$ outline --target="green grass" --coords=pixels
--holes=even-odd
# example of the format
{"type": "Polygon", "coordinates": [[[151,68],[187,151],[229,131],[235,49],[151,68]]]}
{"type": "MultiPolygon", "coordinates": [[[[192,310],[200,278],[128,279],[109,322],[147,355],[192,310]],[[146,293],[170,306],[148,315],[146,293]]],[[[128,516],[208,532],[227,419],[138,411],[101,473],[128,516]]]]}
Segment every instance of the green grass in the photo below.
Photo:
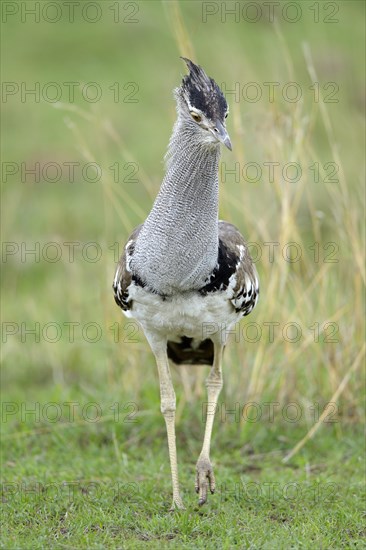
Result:
{"type": "Polygon", "coordinates": [[[15,435],[10,428],[9,439],[5,439],[3,475],[7,482],[3,489],[3,512],[6,517],[6,530],[3,534],[2,548],[136,548],[148,543],[151,547],[200,548],[231,548],[235,546],[255,548],[364,548],[364,531],[362,527],[364,478],[360,469],[364,457],[362,432],[358,429],[347,430],[335,449],[333,444],[337,429],[335,424],[325,424],[322,434],[306,448],[306,452],[285,466],[282,462],[285,450],[301,436],[303,427],[283,422],[251,424],[242,437],[243,424],[217,422],[212,454],[216,470],[217,490],[204,507],[199,508],[194,490],[195,460],[199,453],[199,438],[204,429],[199,414],[189,413],[192,421],[189,428],[185,417],[179,425],[178,440],[182,493],[187,509],[182,512],[169,513],[170,491],[170,474],[164,437],[164,423],[159,414],[153,414],[152,403],[145,414],[137,415],[135,424],[126,422],[126,414],[105,422],[87,423],[33,424],[33,433],[15,435]]]}
{"type": "Polygon", "coordinates": [[[136,548],[148,544],[153,547],[364,548],[364,528],[361,504],[364,459],[361,426],[364,420],[364,192],[364,55],[358,50],[364,39],[364,2],[339,2],[339,23],[314,22],[310,2],[301,2],[303,16],[297,24],[286,23],[277,8],[277,23],[222,22],[218,15],[203,23],[201,2],[139,2],[139,24],[113,24],[107,1],[102,19],[93,25],[76,17],[75,23],[22,22],[15,17],[3,24],[2,68],[4,81],[31,85],[49,83],[80,82],[73,104],[63,95],[60,103],[21,101],[19,93],[4,102],[2,160],[19,164],[19,172],[2,183],[1,238],[19,249],[14,255],[3,257],[1,320],[3,324],[2,370],[3,432],[2,468],[3,496],[2,548],[136,548]],[[220,217],[234,223],[261,254],[257,262],[262,294],[257,309],[239,325],[224,354],[224,386],[213,434],[212,453],[218,488],[205,507],[197,510],[193,473],[203,437],[202,407],[205,400],[204,379],[208,369],[174,370],[173,377],[178,399],[177,433],[180,479],[187,512],[169,514],[171,491],[165,428],[159,409],[158,378],[153,358],[139,327],[128,324],[114,304],[111,285],[118,253],[133,227],[145,219],[164,174],[163,158],[175,115],[172,92],[185,70],[178,55],[191,56],[228,90],[250,83],[280,82],[275,101],[237,102],[230,93],[228,126],[234,152],[223,151],[220,175],[239,163],[240,178],[228,175],[220,190],[220,217]],[[21,162],[31,168],[35,164],[79,162],[73,184],[64,168],[59,182],[21,180],[21,162]],[[114,102],[110,85],[137,84],[137,103],[114,102]],[[80,91],[87,82],[97,82],[104,93],[97,104],[83,101],[80,91]],[[80,167],[93,161],[102,167],[102,179],[94,184],[84,180],[80,167]],[[284,101],[281,91],[287,82],[297,82],[304,94],[298,103],[284,101]],[[290,161],[302,166],[302,176],[298,182],[287,182],[281,169],[290,161]],[[255,184],[242,176],[247,163],[257,163],[263,171],[255,184]],[[282,250],[295,241],[302,254],[298,262],[285,261],[282,250]],[[102,253],[97,262],[91,262],[84,247],[95,241],[102,253]],[[45,258],[50,241],[61,250],[61,259],[54,263],[45,258]],[[337,103],[325,103],[329,81],[338,84],[337,103]],[[262,414],[255,423],[246,417],[248,403],[255,403],[262,414]],[[224,410],[236,409],[239,422],[224,421],[224,410]],[[128,162],[137,167],[136,182],[128,181],[128,162]],[[272,181],[265,163],[280,163],[272,181]],[[39,256],[24,256],[24,249],[39,246],[39,256]],[[320,82],[320,101],[314,101],[313,82],[320,82]],[[120,180],[115,183],[111,166],[119,162],[120,180]],[[90,322],[96,324],[100,335],[91,332],[84,333],[90,322]],[[99,422],[89,422],[85,414],[100,413],[99,422]],[[69,259],[69,242],[76,244],[74,260],[69,259]],[[328,181],[329,168],[336,168],[336,181],[328,181]],[[70,403],[75,402],[75,418],[68,418],[70,403]],[[278,243],[271,259],[268,243],[278,243]],[[291,423],[291,413],[298,411],[302,417],[291,423]],[[294,338],[294,327],[300,327],[300,339],[294,338]],[[93,482],[96,488],[92,497],[87,492],[93,482]],[[276,408],[273,419],[266,403],[276,408]],[[319,166],[319,178],[314,178],[314,167],[319,166]],[[245,490],[258,487],[254,496],[245,490]],[[35,328],[37,335],[23,332],[35,328]]]}

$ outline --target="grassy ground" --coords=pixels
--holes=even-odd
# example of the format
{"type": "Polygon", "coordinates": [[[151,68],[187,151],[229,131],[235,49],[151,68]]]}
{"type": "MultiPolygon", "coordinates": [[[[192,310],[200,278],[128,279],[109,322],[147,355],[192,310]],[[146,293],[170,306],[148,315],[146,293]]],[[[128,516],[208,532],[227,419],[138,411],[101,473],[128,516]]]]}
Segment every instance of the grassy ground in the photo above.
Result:
{"type": "Polygon", "coordinates": [[[264,16],[254,23],[219,12],[226,3],[212,3],[220,10],[205,21],[201,2],[141,2],[122,7],[116,24],[114,2],[101,2],[101,19],[92,24],[76,12],[74,23],[65,14],[53,25],[41,14],[39,23],[25,14],[3,16],[3,78],[13,91],[4,102],[2,204],[2,416],[3,548],[135,548],[141,546],[281,548],[364,548],[362,516],[364,388],[363,380],[364,336],[364,60],[359,49],[364,37],[364,3],[355,1],[327,3],[300,2],[301,19],[288,23],[281,3],[274,22],[264,16]],[[123,320],[112,298],[111,283],[119,252],[131,229],[145,218],[165,172],[162,160],[175,116],[171,92],[185,72],[178,55],[192,56],[226,89],[230,110],[228,125],[234,153],[222,152],[220,216],[236,224],[251,244],[261,282],[261,299],[255,311],[238,326],[224,355],[224,387],[215,424],[212,449],[218,487],[206,506],[197,510],[193,471],[203,436],[204,379],[207,369],[175,370],[173,374],[178,400],[177,431],[181,484],[187,512],[170,514],[170,483],[164,423],[159,410],[159,392],[155,364],[139,327],[123,320]],[[85,85],[94,81],[103,94],[97,102],[84,100],[85,85]],[[94,172],[82,172],[90,161],[100,167],[100,181],[91,182],[94,172]],[[51,82],[62,92],[58,102],[49,101],[52,91],[51,82]],[[66,82],[77,82],[74,100],[69,98],[66,82]],[[302,97],[293,103],[290,82],[295,83],[302,97]],[[40,180],[25,171],[39,162],[40,180]],[[268,95],[268,82],[277,82],[273,102],[268,95]],[[39,83],[40,97],[24,93],[39,83]],[[259,89],[263,95],[254,103],[251,93],[259,89]],[[69,165],[76,162],[74,178],[70,176],[69,165]],[[52,182],[56,169],[62,170],[58,181],[52,182]]]}
{"type": "Polygon", "coordinates": [[[361,467],[363,460],[362,433],[356,430],[345,433],[335,449],[336,426],[327,424],[320,437],[310,444],[304,453],[285,466],[281,460],[288,446],[295,443],[302,430],[285,423],[252,425],[247,434],[249,443],[243,444],[235,424],[223,427],[220,423],[214,438],[213,457],[216,468],[217,490],[204,508],[198,508],[194,485],[194,462],[199,453],[199,440],[203,427],[201,419],[194,414],[196,422],[187,425],[187,417],[180,426],[178,439],[182,493],[187,509],[183,512],[170,513],[167,509],[170,498],[170,476],[164,439],[164,427],[162,419],[150,411],[149,416],[138,417],[136,424],[122,424],[111,421],[91,425],[47,427],[51,432],[43,433],[38,429],[24,437],[16,437],[6,454],[3,508],[6,515],[6,530],[3,534],[3,548],[136,548],[148,543],[151,547],[200,548],[231,548],[235,546],[255,548],[364,548],[365,531],[362,526],[364,485],[361,467]]]}

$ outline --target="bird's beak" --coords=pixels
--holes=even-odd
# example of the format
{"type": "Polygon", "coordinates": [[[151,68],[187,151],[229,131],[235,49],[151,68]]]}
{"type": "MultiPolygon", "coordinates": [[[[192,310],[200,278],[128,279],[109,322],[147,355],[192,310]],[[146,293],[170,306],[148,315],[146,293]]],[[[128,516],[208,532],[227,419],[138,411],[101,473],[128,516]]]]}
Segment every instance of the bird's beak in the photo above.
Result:
{"type": "Polygon", "coordinates": [[[230,138],[226,129],[222,123],[218,120],[217,120],[215,124],[215,128],[212,131],[217,140],[221,142],[224,145],[231,151],[232,150],[232,146],[230,138]]]}

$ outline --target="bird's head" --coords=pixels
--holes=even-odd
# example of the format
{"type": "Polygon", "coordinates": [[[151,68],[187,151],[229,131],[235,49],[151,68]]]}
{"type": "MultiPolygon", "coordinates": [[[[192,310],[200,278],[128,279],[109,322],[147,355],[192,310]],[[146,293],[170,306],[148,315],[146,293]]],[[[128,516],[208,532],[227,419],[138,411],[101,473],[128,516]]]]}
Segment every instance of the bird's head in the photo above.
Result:
{"type": "Polygon", "coordinates": [[[231,142],[225,125],[225,121],[228,115],[228,106],[225,98],[220,88],[212,78],[208,77],[202,68],[186,58],[182,58],[188,66],[189,74],[184,76],[181,87],[176,89],[176,97],[178,104],[178,113],[189,126],[192,131],[197,132],[203,142],[210,144],[215,143],[223,143],[228,149],[232,149],[231,142]]]}

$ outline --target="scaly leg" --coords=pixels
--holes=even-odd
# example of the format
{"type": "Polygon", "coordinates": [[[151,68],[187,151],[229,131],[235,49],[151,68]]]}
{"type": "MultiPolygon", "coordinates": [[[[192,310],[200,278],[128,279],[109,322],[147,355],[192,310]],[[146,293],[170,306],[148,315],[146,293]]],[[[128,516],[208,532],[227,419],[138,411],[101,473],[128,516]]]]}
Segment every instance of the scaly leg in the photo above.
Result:
{"type": "Polygon", "coordinates": [[[207,416],[204,439],[203,446],[196,467],[196,485],[195,483],[196,492],[199,493],[199,505],[203,505],[207,499],[207,491],[209,487],[212,494],[215,490],[215,480],[212,466],[210,460],[210,446],[213,423],[217,405],[217,401],[223,384],[221,364],[224,345],[214,344],[214,362],[206,382],[208,400],[207,401],[207,416]]]}
{"type": "Polygon", "coordinates": [[[160,347],[160,351],[153,350],[155,354],[158,370],[160,382],[161,410],[164,417],[166,425],[172,479],[173,493],[173,501],[171,510],[177,509],[184,509],[183,502],[180,496],[179,489],[178,471],[176,447],[175,422],[176,398],[172,382],[166,350],[166,344],[164,349],[160,347]]]}

